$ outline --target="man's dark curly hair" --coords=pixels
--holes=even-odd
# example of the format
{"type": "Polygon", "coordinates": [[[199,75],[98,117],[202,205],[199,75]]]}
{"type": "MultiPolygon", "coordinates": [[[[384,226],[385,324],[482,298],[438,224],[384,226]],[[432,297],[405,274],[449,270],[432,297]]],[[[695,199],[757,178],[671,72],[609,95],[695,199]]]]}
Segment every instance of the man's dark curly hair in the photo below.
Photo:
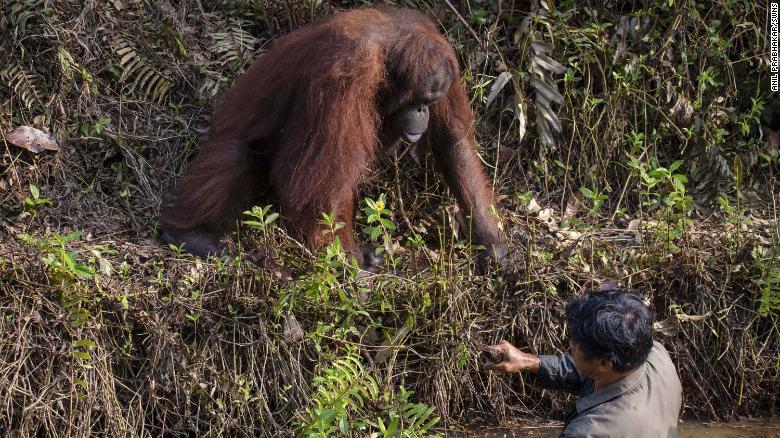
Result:
{"type": "Polygon", "coordinates": [[[615,370],[619,372],[626,372],[637,368],[645,361],[652,347],[652,311],[636,296],[621,289],[611,289],[604,291],[592,291],[571,301],[566,307],[566,316],[569,327],[569,336],[588,359],[606,359],[611,361],[615,370]]]}

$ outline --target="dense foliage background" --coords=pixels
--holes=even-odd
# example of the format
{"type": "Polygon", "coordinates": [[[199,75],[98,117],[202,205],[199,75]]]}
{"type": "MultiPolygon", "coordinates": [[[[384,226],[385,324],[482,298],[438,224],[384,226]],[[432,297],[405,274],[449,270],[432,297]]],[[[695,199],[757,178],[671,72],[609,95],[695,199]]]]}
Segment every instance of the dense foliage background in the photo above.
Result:
{"type": "Polygon", "coordinates": [[[83,436],[102,433],[131,436],[329,434],[425,435],[433,428],[559,418],[569,405],[565,396],[537,390],[522,376],[496,376],[480,370],[479,350],[503,338],[536,353],[565,350],[564,303],[582,290],[610,279],[630,287],[655,309],[657,336],[674,357],[685,389],[684,416],[709,420],[778,414],[780,259],[777,180],[780,104],[768,85],[767,3],[763,1],[540,2],[460,0],[409,0],[390,3],[421,9],[435,18],[458,52],[475,113],[480,152],[500,198],[499,208],[513,257],[510,272],[476,275],[462,217],[428,157],[404,149],[387,154],[366,186],[361,222],[385,253],[387,266],[378,276],[360,278],[335,245],[313,255],[287,236],[274,208],[255,208],[241,227],[238,259],[201,261],[156,243],[157,215],[166,195],[199,145],[217,96],[278,36],[338,10],[373,3],[340,1],[4,0],[0,6],[0,132],[26,125],[51,133],[60,149],[33,153],[3,140],[0,150],[0,434],[83,436]],[[253,262],[253,250],[265,246],[296,279],[287,282],[253,262]]]}

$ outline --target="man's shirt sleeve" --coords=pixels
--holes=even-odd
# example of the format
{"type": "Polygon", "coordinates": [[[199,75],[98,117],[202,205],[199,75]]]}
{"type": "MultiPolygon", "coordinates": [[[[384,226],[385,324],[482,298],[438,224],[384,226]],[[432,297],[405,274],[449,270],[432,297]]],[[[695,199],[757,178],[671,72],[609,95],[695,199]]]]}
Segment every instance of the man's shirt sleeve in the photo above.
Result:
{"type": "Polygon", "coordinates": [[[575,368],[573,359],[567,354],[561,354],[559,355],[544,355],[540,356],[540,366],[536,376],[536,384],[545,388],[562,390],[578,394],[585,379],[575,368]]]}

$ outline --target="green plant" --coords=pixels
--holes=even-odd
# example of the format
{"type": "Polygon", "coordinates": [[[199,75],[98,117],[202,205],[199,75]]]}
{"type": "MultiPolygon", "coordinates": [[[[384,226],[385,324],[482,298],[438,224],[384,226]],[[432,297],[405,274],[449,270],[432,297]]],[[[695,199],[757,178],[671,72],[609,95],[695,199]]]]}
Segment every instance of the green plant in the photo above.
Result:
{"type": "Polygon", "coordinates": [[[381,437],[385,438],[430,436],[430,429],[438,423],[439,417],[434,416],[435,408],[424,403],[415,403],[409,400],[414,393],[400,386],[397,396],[386,388],[381,390],[377,380],[364,369],[354,348],[348,348],[346,354],[335,360],[317,376],[313,378],[315,391],[312,395],[312,406],[308,408],[299,423],[300,435],[304,437],[357,436],[381,437]]]}
{"type": "MultiPolygon", "coordinates": [[[[322,212],[322,219],[318,222],[327,228],[321,231],[322,233],[331,236],[331,244],[325,246],[325,250],[324,257],[320,259],[321,262],[320,267],[327,270],[343,267],[347,262],[346,254],[343,250],[340,239],[336,232],[344,227],[344,222],[338,222],[334,211],[329,214],[322,212]]],[[[354,258],[350,261],[354,262],[354,258]]]]}
{"type": "Polygon", "coordinates": [[[51,204],[51,200],[48,198],[44,198],[40,197],[40,191],[38,187],[34,184],[30,184],[29,188],[32,198],[26,197],[23,202],[24,204],[24,210],[31,213],[33,217],[37,214],[38,206],[44,205],[51,204]]]}
{"type": "Polygon", "coordinates": [[[380,194],[379,198],[375,200],[368,198],[363,199],[366,205],[363,209],[367,226],[363,228],[363,232],[368,235],[371,241],[376,242],[381,236],[382,240],[382,245],[377,249],[377,253],[381,254],[383,252],[388,254],[391,260],[391,264],[395,264],[393,258],[393,244],[391,232],[397,228],[391,218],[392,212],[386,208],[386,199],[385,194],[380,194]]]}
{"type": "Polygon", "coordinates": [[[365,431],[370,424],[364,414],[368,402],[378,399],[379,393],[379,386],[375,379],[367,373],[362,366],[357,355],[354,351],[349,351],[344,356],[336,360],[319,375],[314,377],[314,385],[316,389],[312,397],[313,406],[307,409],[301,425],[301,436],[308,437],[327,437],[340,433],[347,436],[351,431],[365,431]]]}
{"type": "Polygon", "coordinates": [[[300,291],[307,301],[321,308],[331,310],[345,310],[350,314],[357,313],[355,299],[349,295],[345,289],[350,283],[344,284],[345,280],[351,280],[356,278],[358,267],[354,258],[348,259],[342,247],[340,239],[335,232],[344,227],[344,223],[337,221],[335,213],[323,213],[319,223],[326,228],[321,232],[330,236],[332,242],[327,245],[318,253],[312,270],[302,278],[303,281],[281,293],[275,307],[276,314],[281,314],[285,307],[291,309],[295,307],[295,301],[300,291]],[[333,299],[335,294],[338,300],[333,299]]]}
{"type": "Polygon", "coordinates": [[[755,247],[752,252],[753,257],[760,271],[760,275],[755,281],[759,287],[761,292],[759,299],[759,307],[758,311],[761,316],[777,316],[780,312],[780,254],[773,252],[762,247],[755,247]]]}
{"type": "Polygon", "coordinates": [[[94,137],[100,135],[103,129],[111,123],[111,118],[102,118],[93,124],[88,122],[84,123],[80,126],[79,131],[85,136],[90,137],[94,137]]]}
{"type": "Polygon", "coordinates": [[[268,244],[270,225],[274,223],[279,216],[279,213],[274,212],[269,214],[269,211],[272,206],[268,205],[263,207],[253,206],[251,211],[244,211],[244,215],[248,216],[253,219],[244,221],[242,223],[252,228],[260,230],[262,234],[266,244],[268,244]]]}
{"type": "Polygon", "coordinates": [[[750,133],[752,125],[760,122],[761,115],[764,109],[764,105],[762,100],[751,97],[751,107],[747,112],[739,114],[738,121],[743,136],[748,136],[750,133]]]}
{"type": "Polygon", "coordinates": [[[272,206],[268,205],[264,207],[254,206],[251,211],[245,211],[244,214],[257,220],[244,221],[243,223],[261,230],[265,232],[270,224],[271,224],[278,218],[279,214],[274,212],[275,213],[268,214],[268,212],[272,206]]]}
{"type": "Polygon", "coordinates": [[[640,205],[648,213],[653,213],[652,217],[658,221],[657,236],[662,237],[670,248],[675,249],[674,240],[684,235],[686,229],[693,225],[690,216],[693,210],[693,201],[691,195],[687,194],[685,186],[687,178],[684,174],[676,172],[683,163],[680,159],[672,163],[668,168],[659,166],[655,158],[651,158],[649,163],[643,162],[634,157],[630,157],[629,165],[639,177],[640,186],[638,190],[641,200],[640,205]]]}
{"type": "Polygon", "coordinates": [[[605,193],[601,191],[596,187],[592,189],[582,186],[584,187],[580,187],[580,191],[586,199],[588,199],[592,204],[589,210],[589,214],[593,215],[597,214],[600,209],[608,198],[608,197],[605,193]]]}
{"type": "Polygon", "coordinates": [[[89,295],[87,288],[81,287],[80,282],[91,279],[96,273],[94,256],[85,262],[79,261],[82,257],[78,251],[67,249],[68,244],[80,237],[81,231],[75,231],[63,236],[57,232],[49,233],[42,237],[37,237],[27,234],[19,234],[19,238],[23,243],[34,245],[42,255],[42,260],[45,264],[54,282],[59,288],[61,292],[60,298],[62,307],[68,312],[72,326],[77,327],[83,325],[90,316],[88,308],[91,301],[99,301],[100,297],[89,295]]]}
{"type": "Polygon", "coordinates": [[[79,238],[82,232],[75,231],[63,236],[54,232],[38,238],[25,233],[18,236],[23,243],[35,245],[42,255],[42,259],[54,276],[62,282],[72,281],[91,278],[95,273],[94,268],[86,264],[78,262],[79,254],[75,251],[67,250],[67,244],[79,238]]]}
{"type": "Polygon", "coordinates": [[[389,421],[386,425],[382,417],[378,418],[376,424],[378,431],[371,434],[372,437],[394,438],[399,436],[404,437],[439,436],[430,434],[430,429],[438,423],[440,418],[434,415],[435,411],[434,407],[424,403],[414,403],[409,400],[415,391],[407,391],[402,385],[393,403],[386,404],[383,408],[383,413],[389,421]]]}

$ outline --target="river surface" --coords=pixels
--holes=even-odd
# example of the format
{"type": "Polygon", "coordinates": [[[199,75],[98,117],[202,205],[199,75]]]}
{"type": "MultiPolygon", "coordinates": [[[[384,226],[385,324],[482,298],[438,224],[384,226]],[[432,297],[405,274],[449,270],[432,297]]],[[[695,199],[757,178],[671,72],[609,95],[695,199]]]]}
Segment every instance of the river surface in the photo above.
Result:
{"type": "MultiPolygon", "coordinates": [[[[769,418],[771,419],[747,420],[729,423],[711,423],[692,421],[681,421],[678,431],[678,438],[694,438],[698,437],[713,438],[780,438],[780,418],[769,418]]],[[[512,438],[517,437],[550,438],[558,437],[562,427],[562,423],[551,423],[549,424],[532,424],[522,425],[506,428],[477,428],[463,434],[446,435],[448,436],[486,438],[512,438]]]]}

